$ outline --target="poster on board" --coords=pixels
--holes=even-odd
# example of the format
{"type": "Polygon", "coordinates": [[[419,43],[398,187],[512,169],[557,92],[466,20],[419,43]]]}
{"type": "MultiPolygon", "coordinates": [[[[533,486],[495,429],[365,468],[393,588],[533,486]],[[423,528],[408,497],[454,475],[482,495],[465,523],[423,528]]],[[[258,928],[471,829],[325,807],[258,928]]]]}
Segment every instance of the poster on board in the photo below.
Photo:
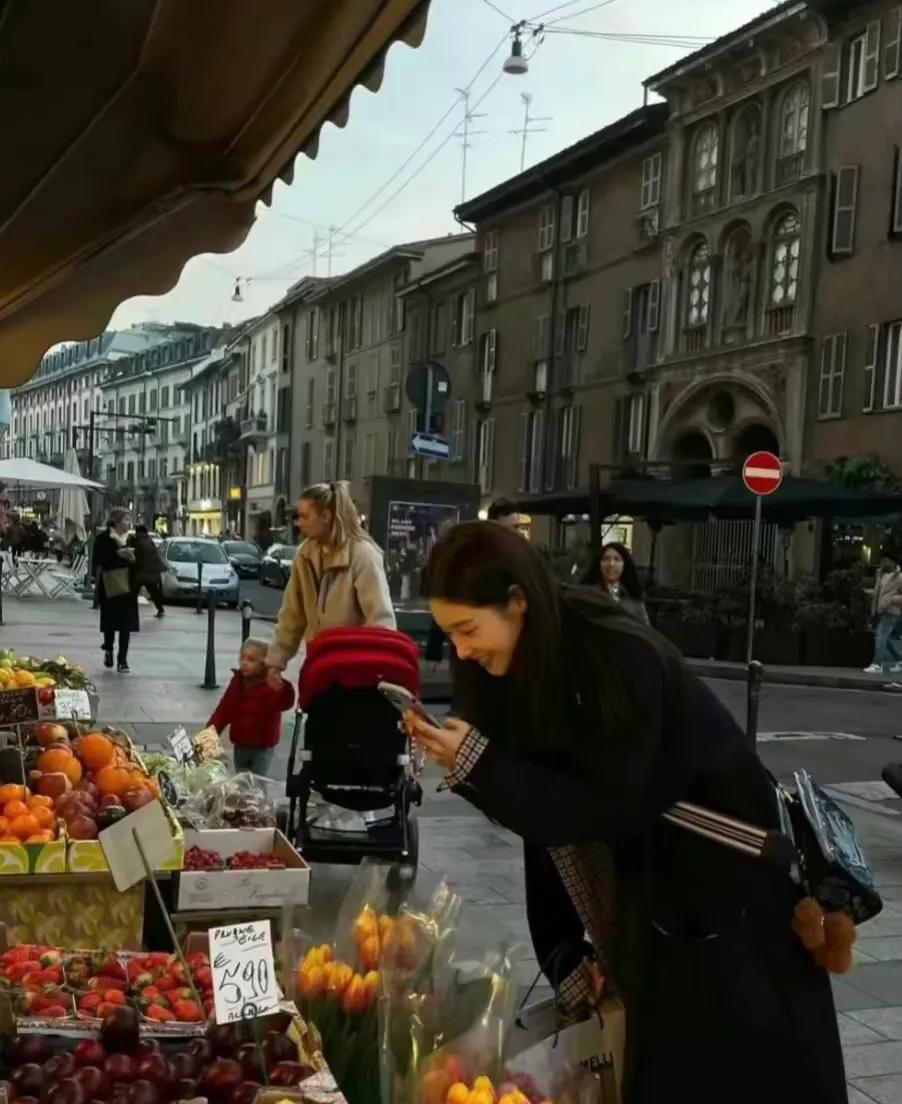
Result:
{"type": "Polygon", "coordinates": [[[455,504],[391,500],[388,505],[388,519],[385,564],[392,600],[396,605],[419,602],[421,595],[421,581],[431,550],[445,526],[455,524],[460,520],[460,507],[455,504]]]}

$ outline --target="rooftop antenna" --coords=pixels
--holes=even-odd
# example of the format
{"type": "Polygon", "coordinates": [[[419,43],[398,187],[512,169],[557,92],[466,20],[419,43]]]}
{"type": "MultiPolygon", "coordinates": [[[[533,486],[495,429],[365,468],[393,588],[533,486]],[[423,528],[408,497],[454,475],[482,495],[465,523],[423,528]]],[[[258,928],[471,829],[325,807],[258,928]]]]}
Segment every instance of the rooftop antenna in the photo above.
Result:
{"type": "Polygon", "coordinates": [[[487,129],[475,131],[470,129],[470,125],[473,120],[487,118],[486,113],[474,113],[469,110],[470,92],[465,89],[457,88],[464,105],[464,113],[462,130],[456,133],[462,140],[461,204],[465,202],[466,194],[468,159],[468,150],[471,149],[469,139],[474,136],[488,133],[487,129]]]}
{"type": "Polygon", "coordinates": [[[532,95],[528,93],[521,93],[521,99],[524,105],[524,122],[522,128],[513,130],[508,133],[521,136],[520,172],[525,168],[527,144],[528,138],[533,134],[546,132],[549,128],[532,126],[536,123],[541,123],[553,121],[553,117],[536,117],[531,115],[531,109],[532,95]]]}

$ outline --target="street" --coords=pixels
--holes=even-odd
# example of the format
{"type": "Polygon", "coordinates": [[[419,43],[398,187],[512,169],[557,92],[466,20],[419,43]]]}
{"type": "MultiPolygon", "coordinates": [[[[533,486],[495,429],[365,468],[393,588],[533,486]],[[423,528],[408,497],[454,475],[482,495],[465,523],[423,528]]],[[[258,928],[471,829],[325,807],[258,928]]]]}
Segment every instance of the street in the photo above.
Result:
{"type": "Polygon", "coordinates": [[[271,615],[277,614],[281,602],[283,591],[274,587],[261,585],[259,581],[243,579],[240,585],[240,597],[242,602],[251,601],[256,612],[271,615]]]}

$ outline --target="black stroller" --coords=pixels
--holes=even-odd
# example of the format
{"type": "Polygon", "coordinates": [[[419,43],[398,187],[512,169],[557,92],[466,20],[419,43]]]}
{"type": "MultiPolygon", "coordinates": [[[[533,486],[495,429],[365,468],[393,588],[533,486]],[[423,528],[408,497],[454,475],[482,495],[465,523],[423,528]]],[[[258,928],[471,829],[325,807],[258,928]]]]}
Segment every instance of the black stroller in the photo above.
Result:
{"type": "Polygon", "coordinates": [[[419,850],[418,824],[411,815],[412,805],[421,805],[422,791],[409,739],[400,729],[397,709],[376,689],[380,680],[395,683],[418,695],[420,691],[419,651],[411,639],[398,631],[372,627],[326,629],[311,642],[300,679],[298,705],[290,751],[286,792],[289,799],[287,834],[308,862],[355,864],[368,857],[398,862],[407,878],[415,876],[419,850]],[[309,805],[313,793],[330,805],[368,815],[391,808],[392,814],[366,826],[366,831],[343,831],[310,823],[309,805]]]}

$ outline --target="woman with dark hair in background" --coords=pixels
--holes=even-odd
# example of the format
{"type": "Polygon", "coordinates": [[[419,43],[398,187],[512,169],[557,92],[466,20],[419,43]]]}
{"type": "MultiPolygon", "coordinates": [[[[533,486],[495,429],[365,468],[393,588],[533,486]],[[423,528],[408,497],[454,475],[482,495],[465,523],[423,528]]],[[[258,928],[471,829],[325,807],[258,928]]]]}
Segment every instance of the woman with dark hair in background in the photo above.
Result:
{"type": "Polygon", "coordinates": [[[635,617],[647,624],[649,620],[643,597],[643,590],[638,571],[629,549],[619,542],[610,542],[602,548],[601,557],[590,566],[583,578],[583,585],[598,585],[614,600],[635,617]]]}
{"type": "Polygon", "coordinates": [[[122,508],[113,508],[110,513],[106,529],[96,537],[94,551],[94,567],[98,575],[97,594],[100,607],[100,628],[103,635],[104,666],[112,669],[115,638],[118,632],[117,671],[129,674],[128,651],[131,634],[139,631],[139,621],[134,549],[127,547],[127,536],[132,520],[130,512],[122,508]]]}
{"type": "Polygon", "coordinates": [[[682,1081],[695,1104],[800,1104],[843,1104],[848,1099],[830,980],[792,931],[793,910],[800,894],[787,872],[671,825],[661,815],[678,800],[687,800],[772,830],[780,824],[774,785],[730,713],[663,638],[594,590],[556,585],[527,541],[494,523],[460,524],[434,547],[425,585],[433,616],[456,648],[455,692],[459,715],[438,728],[411,712],[404,718],[413,736],[448,771],[444,784],[524,840],[527,914],[537,958],[558,995],[562,1011],[575,1018],[592,1001],[591,979],[597,966],[624,1001],[627,1019],[624,1104],[662,1104],[682,1081]]]}

